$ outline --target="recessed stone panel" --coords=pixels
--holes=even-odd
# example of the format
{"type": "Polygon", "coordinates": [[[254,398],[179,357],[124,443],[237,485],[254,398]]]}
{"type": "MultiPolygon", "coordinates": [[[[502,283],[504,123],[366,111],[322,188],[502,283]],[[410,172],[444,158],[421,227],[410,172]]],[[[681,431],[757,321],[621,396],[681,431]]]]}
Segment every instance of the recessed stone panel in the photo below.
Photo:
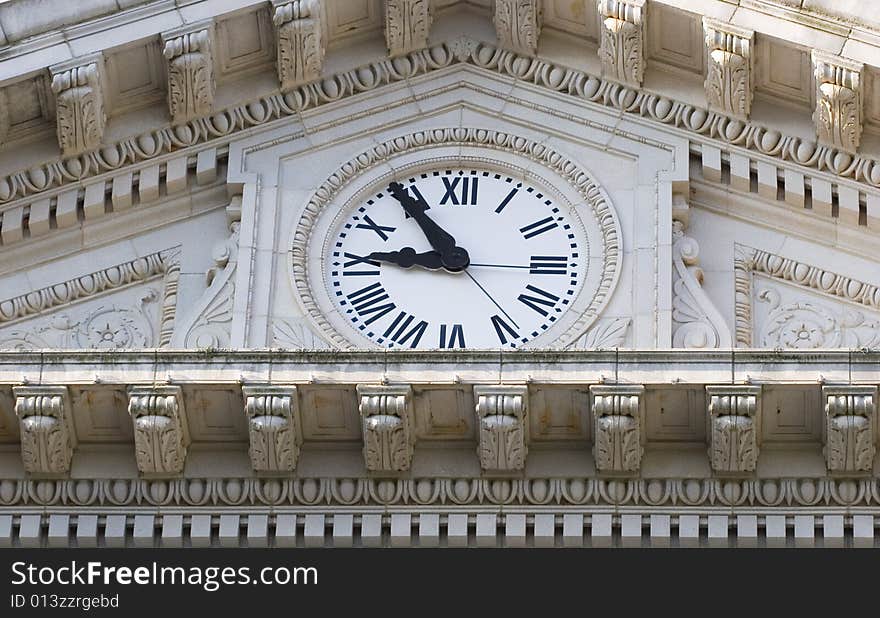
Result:
{"type": "Polygon", "coordinates": [[[132,440],[133,436],[131,419],[127,412],[128,400],[124,390],[116,387],[96,386],[92,387],[72,387],[70,391],[74,425],[80,443],[99,442],[115,442],[132,440]]]}
{"type": "Polygon", "coordinates": [[[696,389],[675,388],[653,389],[646,390],[646,412],[647,438],[649,442],[679,441],[696,442],[705,440],[705,432],[706,426],[704,393],[696,389]]]}
{"type": "Polygon", "coordinates": [[[530,411],[531,437],[533,441],[552,440],[589,440],[591,433],[591,424],[589,420],[589,392],[584,388],[549,388],[535,387],[531,390],[529,399],[530,411]]]}
{"type": "Polygon", "coordinates": [[[819,388],[771,387],[764,390],[763,401],[763,426],[765,442],[808,442],[821,440],[822,427],[820,393],[819,388]]]}
{"type": "Polygon", "coordinates": [[[454,439],[472,439],[474,436],[473,395],[462,388],[445,387],[438,388],[423,388],[415,391],[414,400],[417,428],[417,438],[422,439],[437,439],[441,440],[454,439]]]}
{"type": "Polygon", "coordinates": [[[307,388],[303,387],[302,390],[303,440],[361,440],[361,430],[358,409],[357,393],[354,388],[314,387],[307,388]]]}
{"type": "Polygon", "coordinates": [[[239,388],[217,389],[200,388],[183,390],[190,435],[192,442],[208,441],[212,442],[244,441],[248,439],[243,399],[239,388]]]}

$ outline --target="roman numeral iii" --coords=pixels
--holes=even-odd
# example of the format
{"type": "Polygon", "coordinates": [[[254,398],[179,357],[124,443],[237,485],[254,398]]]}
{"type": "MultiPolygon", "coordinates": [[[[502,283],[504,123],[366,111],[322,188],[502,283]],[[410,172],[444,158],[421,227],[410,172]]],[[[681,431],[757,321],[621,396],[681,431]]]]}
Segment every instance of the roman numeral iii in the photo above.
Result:
{"type": "Polygon", "coordinates": [[[565,275],[567,272],[567,258],[564,256],[531,256],[530,263],[530,274],[536,274],[565,275]]]}
{"type": "Polygon", "coordinates": [[[445,193],[439,205],[444,205],[448,203],[452,205],[471,205],[475,206],[477,204],[478,182],[478,178],[474,177],[457,177],[450,180],[448,177],[442,177],[445,189],[445,193]]]}

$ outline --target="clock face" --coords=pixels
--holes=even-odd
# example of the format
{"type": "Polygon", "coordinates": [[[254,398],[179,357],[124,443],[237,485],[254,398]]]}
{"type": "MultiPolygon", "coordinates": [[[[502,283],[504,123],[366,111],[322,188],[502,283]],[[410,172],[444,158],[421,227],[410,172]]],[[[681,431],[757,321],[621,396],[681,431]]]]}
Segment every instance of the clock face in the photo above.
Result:
{"type": "Polygon", "coordinates": [[[517,348],[529,343],[553,328],[575,301],[584,280],[589,259],[587,237],[579,218],[540,187],[502,173],[480,169],[447,167],[404,176],[351,207],[331,231],[324,251],[324,270],[328,292],[339,315],[354,331],[380,347],[402,349],[472,348],[517,348]]]}

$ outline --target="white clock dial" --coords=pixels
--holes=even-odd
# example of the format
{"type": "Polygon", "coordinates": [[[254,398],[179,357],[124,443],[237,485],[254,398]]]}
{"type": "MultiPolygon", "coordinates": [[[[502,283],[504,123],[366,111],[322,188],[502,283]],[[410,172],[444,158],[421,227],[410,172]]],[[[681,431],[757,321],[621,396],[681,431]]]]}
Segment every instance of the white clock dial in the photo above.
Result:
{"type": "Polygon", "coordinates": [[[329,236],[325,254],[326,282],[337,311],[353,330],[382,348],[518,348],[550,331],[574,302],[585,276],[589,257],[585,232],[579,220],[540,187],[495,171],[466,168],[445,168],[401,177],[392,191],[388,186],[354,207],[329,236]]]}

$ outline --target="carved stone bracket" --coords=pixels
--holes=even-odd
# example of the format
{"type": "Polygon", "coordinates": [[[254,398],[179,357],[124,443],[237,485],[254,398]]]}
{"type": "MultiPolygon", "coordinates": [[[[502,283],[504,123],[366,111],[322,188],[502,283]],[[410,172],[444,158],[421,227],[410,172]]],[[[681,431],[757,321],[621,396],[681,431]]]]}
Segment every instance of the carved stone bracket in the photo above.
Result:
{"type": "Polygon", "coordinates": [[[173,122],[178,123],[209,113],[212,108],[215,90],[213,48],[213,27],[211,23],[200,22],[162,34],[163,52],[167,62],[169,109],[173,122]]]}
{"type": "Polygon", "coordinates": [[[90,56],[81,57],[50,67],[52,77],[51,88],[56,98],[57,134],[63,157],[72,156],[97,148],[102,142],[106,119],[104,105],[104,66],[102,54],[98,53],[90,56]]]}
{"type": "Polygon", "coordinates": [[[77,442],[72,420],[68,389],[64,386],[18,386],[13,389],[15,400],[15,412],[20,424],[22,461],[26,472],[36,475],[61,475],[69,473],[73,452],[77,442]]]}
{"type": "Polygon", "coordinates": [[[542,25],[542,10],[540,0],[495,0],[494,24],[500,47],[531,56],[536,53],[542,25]]]}
{"type": "Polygon", "coordinates": [[[645,27],[645,0],[598,0],[600,36],[599,57],[602,69],[602,76],[634,86],[641,86],[645,67],[644,37],[645,27]]]}
{"type": "Polygon", "coordinates": [[[325,44],[323,3],[313,0],[276,1],[274,3],[273,23],[276,29],[277,53],[277,68],[282,90],[286,91],[306,82],[316,79],[320,76],[324,58],[325,44]]]}
{"type": "Polygon", "coordinates": [[[754,32],[708,18],[703,18],[703,25],[707,50],[707,77],[704,83],[709,107],[721,112],[744,120],[748,118],[753,95],[753,76],[754,58],[752,52],[754,32]]]}
{"type": "Polygon", "coordinates": [[[144,475],[155,476],[170,476],[182,474],[190,441],[181,388],[177,386],[136,386],[130,388],[128,410],[133,420],[136,457],[138,468],[144,475]]]}
{"type": "Polygon", "coordinates": [[[875,425],[877,388],[872,386],[827,386],[822,388],[825,405],[826,429],[826,442],[824,452],[828,471],[834,473],[853,473],[870,472],[873,468],[873,463],[875,452],[875,425]]]}
{"type": "Polygon", "coordinates": [[[689,217],[689,205],[681,195],[673,195],[673,238],[672,259],[673,263],[672,292],[673,347],[696,348],[730,347],[732,340],[730,329],[719,311],[703,289],[703,271],[699,266],[699,246],[695,239],[686,235],[689,217]]]}
{"type": "Polygon", "coordinates": [[[244,386],[242,390],[245,400],[245,411],[248,419],[249,439],[249,453],[253,469],[258,472],[291,472],[295,469],[302,441],[301,427],[298,413],[296,386],[244,386]]]}
{"type": "Polygon", "coordinates": [[[761,386],[711,385],[706,387],[708,403],[709,457],[712,468],[717,473],[733,473],[754,472],[759,452],[760,432],[760,408],[761,386]]]}
{"type": "Polygon", "coordinates": [[[645,387],[639,385],[591,385],[590,390],[592,401],[592,413],[594,421],[594,453],[596,468],[600,473],[629,473],[638,471],[643,453],[641,426],[641,402],[645,387]]]}
{"type": "Polygon", "coordinates": [[[842,149],[854,153],[859,145],[862,128],[862,64],[840,57],[813,50],[812,57],[816,88],[816,106],[813,116],[817,129],[818,140],[822,144],[842,149]]]}
{"type": "Polygon", "coordinates": [[[504,385],[494,385],[490,386],[476,385],[474,389],[475,407],[479,436],[478,452],[481,468],[485,471],[505,472],[522,470],[525,466],[528,438],[528,390],[526,386],[504,385]]]}
{"type": "Polygon", "coordinates": [[[362,424],[364,446],[363,451],[367,469],[372,472],[396,473],[409,470],[413,455],[414,437],[412,405],[412,388],[407,385],[400,386],[358,385],[359,407],[362,424]]]}
{"type": "Polygon", "coordinates": [[[396,56],[409,53],[427,46],[429,33],[432,21],[431,4],[429,0],[385,0],[385,35],[389,55],[396,56]]]}

